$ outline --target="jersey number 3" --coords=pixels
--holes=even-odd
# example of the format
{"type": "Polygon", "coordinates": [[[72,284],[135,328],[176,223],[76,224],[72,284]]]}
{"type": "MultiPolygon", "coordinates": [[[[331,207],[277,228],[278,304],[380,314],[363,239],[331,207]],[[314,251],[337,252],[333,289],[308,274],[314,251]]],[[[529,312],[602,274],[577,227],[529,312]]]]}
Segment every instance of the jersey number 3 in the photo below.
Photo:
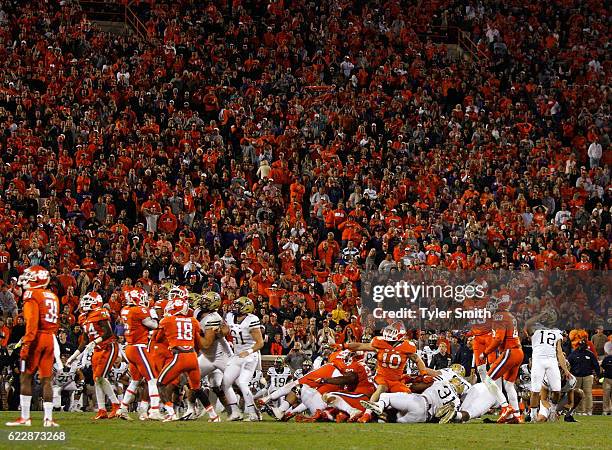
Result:
{"type": "Polygon", "coordinates": [[[49,323],[57,323],[58,319],[58,307],[57,302],[52,299],[46,299],[45,301],[45,305],[47,308],[47,312],[44,318],[45,321],[49,323]]]}

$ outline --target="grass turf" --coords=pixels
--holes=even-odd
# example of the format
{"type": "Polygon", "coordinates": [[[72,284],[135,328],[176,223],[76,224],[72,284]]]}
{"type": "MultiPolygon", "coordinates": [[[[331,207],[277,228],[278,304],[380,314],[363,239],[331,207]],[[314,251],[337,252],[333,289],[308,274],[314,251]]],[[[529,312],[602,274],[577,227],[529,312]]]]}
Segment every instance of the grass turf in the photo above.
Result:
{"type": "Polygon", "coordinates": [[[314,424],[282,423],[267,421],[258,423],[238,422],[226,422],[211,424],[202,419],[197,421],[168,423],[112,420],[91,421],[92,413],[55,413],[55,418],[62,426],[51,431],[65,431],[66,441],[54,443],[37,441],[17,442],[8,440],[9,432],[24,431],[44,431],[40,412],[33,413],[33,426],[29,428],[8,428],[3,423],[19,416],[16,412],[1,412],[0,417],[0,449],[12,448],[117,449],[182,449],[195,448],[239,450],[244,449],[401,449],[405,448],[428,449],[536,449],[555,448],[598,449],[612,448],[612,417],[592,416],[588,417],[578,416],[579,423],[565,423],[509,425],[486,424],[476,421],[464,425],[412,424],[343,424],[321,423],[314,424]]]}

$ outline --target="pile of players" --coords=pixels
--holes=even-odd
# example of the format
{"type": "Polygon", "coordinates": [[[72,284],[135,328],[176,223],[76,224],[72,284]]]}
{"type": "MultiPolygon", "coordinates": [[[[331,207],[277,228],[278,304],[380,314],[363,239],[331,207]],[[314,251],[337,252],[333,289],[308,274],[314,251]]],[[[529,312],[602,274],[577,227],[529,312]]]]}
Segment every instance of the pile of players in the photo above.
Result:
{"type": "MultiPolygon", "coordinates": [[[[141,399],[141,420],[192,420],[206,414],[211,422],[220,422],[217,410],[226,409],[229,420],[260,421],[262,409],[280,420],[353,422],[390,421],[401,423],[430,422],[463,422],[480,417],[496,407],[502,407],[498,423],[523,423],[515,384],[524,358],[516,323],[503,302],[499,303],[489,332],[471,338],[481,382],[473,384],[468,381],[463,367],[457,364],[441,371],[427,368],[413,343],[406,339],[406,332],[401,322],[391,324],[369,342],[349,343],[337,348],[328,348],[313,368],[307,363],[301,373],[291,374],[280,360],[268,372],[272,380],[269,389],[261,389],[261,350],[263,342],[260,320],[253,313],[255,304],[247,297],[237,298],[224,318],[220,313],[221,298],[216,292],[190,293],[184,287],[164,285],[162,297],[152,304],[146,292],[140,288],[124,287],[125,304],[120,314],[125,327],[126,346],[121,349],[112,330],[110,314],[99,294],[93,291],[81,297],[79,322],[86,336],[72,356],[63,360],[59,357],[57,342],[59,299],[47,288],[50,273],[40,265],[25,270],[18,283],[24,288],[23,303],[26,332],[20,343],[21,373],[21,417],[8,426],[30,426],[31,379],[37,371],[43,389],[44,427],[58,426],[52,417],[53,408],[51,382],[53,371],[60,375],[88,363],[92,366],[98,410],[94,420],[117,418],[132,420],[129,414],[130,405],[138,395],[141,399]],[[120,401],[107,378],[119,357],[128,362],[130,381],[120,401]],[[415,369],[414,375],[407,375],[408,364],[415,369]],[[233,387],[240,391],[241,403],[233,387]],[[487,372],[487,361],[493,362],[487,372]]],[[[554,420],[559,403],[568,400],[575,406],[581,401],[560,346],[561,333],[540,324],[546,317],[544,312],[527,323],[527,331],[532,335],[531,405],[530,418],[535,421],[554,420]]]]}

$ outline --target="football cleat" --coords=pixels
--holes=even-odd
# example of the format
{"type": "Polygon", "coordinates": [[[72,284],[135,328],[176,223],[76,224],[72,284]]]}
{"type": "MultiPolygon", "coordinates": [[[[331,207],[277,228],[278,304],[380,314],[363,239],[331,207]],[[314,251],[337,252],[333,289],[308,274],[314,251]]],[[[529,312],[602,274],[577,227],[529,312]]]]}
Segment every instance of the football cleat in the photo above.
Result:
{"type": "Polygon", "coordinates": [[[43,427],[59,427],[60,425],[51,419],[45,419],[43,422],[43,427]]]}
{"type": "Polygon", "coordinates": [[[500,416],[497,420],[497,423],[503,423],[507,422],[510,418],[512,418],[515,412],[515,410],[511,407],[513,406],[507,405],[509,406],[502,407],[500,416]]]}
{"type": "Polygon", "coordinates": [[[108,419],[112,419],[118,417],[118,415],[121,405],[118,403],[114,404],[112,404],[112,408],[110,413],[108,413],[108,419]]]}
{"type": "Polygon", "coordinates": [[[451,421],[455,414],[455,410],[454,405],[450,404],[446,404],[439,408],[438,409],[435,414],[435,417],[439,419],[439,423],[445,424],[451,421]]]}
{"type": "Polygon", "coordinates": [[[349,420],[349,415],[342,411],[337,414],[335,419],[336,423],[342,423],[347,422],[348,418],[349,420]]]}
{"type": "Polygon", "coordinates": [[[146,413],[142,413],[145,415],[146,419],[140,419],[143,420],[147,420],[163,421],[164,417],[159,410],[160,409],[151,409],[147,416],[147,414],[146,413]]]}
{"type": "Polygon", "coordinates": [[[144,421],[149,420],[148,412],[144,411],[139,414],[139,420],[144,421]]]}
{"type": "Polygon", "coordinates": [[[383,409],[377,402],[368,401],[364,400],[365,401],[360,401],[360,404],[365,408],[372,411],[378,415],[382,415],[383,409]]]}
{"type": "Polygon", "coordinates": [[[358,423],[368,423],[372,421],[372,417],[371,413],[367,412],[364,412],[362,416],[358,419],[357,420],[358,423]]]}
{"type": "Polygon", "coordinates": [[[22,426],[30,427],[31,425],[31,419],[24,419],[20,417],[20,418],[15,421],[11,422],[6,422],[5,425],[9,427],[13,427],[22,426]]]}
{"type": "Polygon", "coordinates": [[[120,409],[115,416],[123,420],[130,421],[134,420],[129,416],[129,415],[127,411],[123,409],[120,409]]]}
{"type": "Polygon", "coordinates": [[[232,413],[228,418],[228,421],[238,421],[243,420],[243,414],[239,412],[234,412],[236,413],[232,413]]]}
{"type": "Polygon", "coordinates": [[[221,422],[221,420],[220,416],[216,415],[218,416],[213,417],[208,419],[208,422],[213,423],[217,423],[221,422]]]}
{"type": "Polygon", "coordinates": [[[254,413],[249,413],[244,419],[244,421],[251,422],[258,422],[261,420],[257,413],[253,412],[254,413]]]}
{"type": "Polygon", "coordinates": [[[163,422],[168,422],[177,421],[179,420],[178,416],[174,413],[170,414],[168,414],[163,420],[163,422]]]}
{"type": "Polygon", "coordinates": [[[100,409],[96,415],[96,416],[93,417],[93,420],[109,419],[106,409],[100,409]]]}
{"type": "Polygon", "coordinates": [[[569,422],[576,423],[578,422],[574,417],[573,415],[565,415],[564,420],[565,422],[569,422]]]}

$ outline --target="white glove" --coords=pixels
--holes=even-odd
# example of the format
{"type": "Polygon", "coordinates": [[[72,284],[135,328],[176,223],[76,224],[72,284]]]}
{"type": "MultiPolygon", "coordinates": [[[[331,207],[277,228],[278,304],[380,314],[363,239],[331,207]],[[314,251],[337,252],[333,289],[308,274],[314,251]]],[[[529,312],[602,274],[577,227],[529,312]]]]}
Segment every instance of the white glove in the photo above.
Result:
{"type": "Polygon", "coordinates": [[[85,353],[88,353],[92,351],[96,345],[96,342],[94,341],[92,341],[88,343],[84,350],[85,353]]]}

